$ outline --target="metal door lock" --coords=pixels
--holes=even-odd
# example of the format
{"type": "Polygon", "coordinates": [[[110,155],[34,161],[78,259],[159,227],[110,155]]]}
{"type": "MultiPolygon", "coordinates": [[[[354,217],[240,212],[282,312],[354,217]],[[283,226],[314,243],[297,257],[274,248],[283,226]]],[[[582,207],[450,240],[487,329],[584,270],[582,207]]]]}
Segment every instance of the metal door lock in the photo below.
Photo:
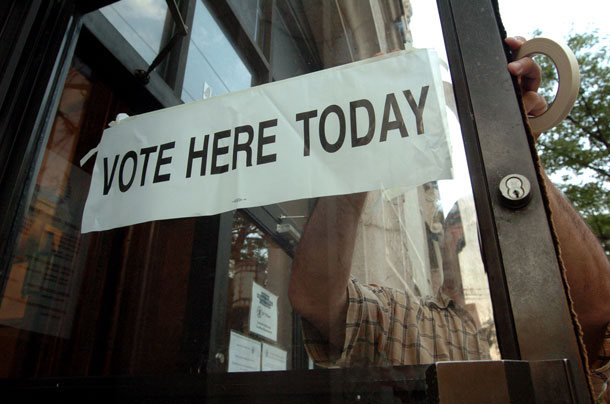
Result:
{"type": "Polygon", "coordinates": [[[520,208],[524,206],[529,202],[531,195],[531,186],[529,180],[521,174],[511,174],[506,176],[500,181],[499,188],[501,199],[505,206],[512,208],[520,208]]]}

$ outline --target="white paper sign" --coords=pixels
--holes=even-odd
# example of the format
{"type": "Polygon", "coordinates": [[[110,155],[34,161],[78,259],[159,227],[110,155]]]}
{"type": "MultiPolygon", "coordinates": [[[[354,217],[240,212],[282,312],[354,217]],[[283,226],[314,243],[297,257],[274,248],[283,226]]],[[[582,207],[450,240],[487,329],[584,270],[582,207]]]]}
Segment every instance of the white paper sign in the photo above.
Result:
{"type": "Polygon", "coordinates": [[[82,220],[82,232],[97,231],[154,220],[215,214],[239,208],[253,207],[290,200],[351,193],[401,186],[415,186],[430,181],[451,177],[448,137],[443,90],[436,54],[429,49],[394,53],[225,95],[124,119],[106,130],[98,147],[91,185],[82,220]]]}
{"type": "Polygon", "coordinates": [[[278,297],[257,284],[253,281],[252,286],[252,300],[250,308],[249,327],[249,331],[270,339],[270,340],[277,341],[278,314],[277,301],[278,297]]]}
{"type": "Polygon", "coordinates": [[[228,372],[240,372],[261,371],[261,342],[252,339],[232,331],[230,333],[229,349],[228,372]]]}
{"type": "Polygon", "coordinates": [[[287,370],[287,352],[281,349],[265,343],[262,343],[262,353],[261,366],[263,371],[276,371],[287,370]]]}

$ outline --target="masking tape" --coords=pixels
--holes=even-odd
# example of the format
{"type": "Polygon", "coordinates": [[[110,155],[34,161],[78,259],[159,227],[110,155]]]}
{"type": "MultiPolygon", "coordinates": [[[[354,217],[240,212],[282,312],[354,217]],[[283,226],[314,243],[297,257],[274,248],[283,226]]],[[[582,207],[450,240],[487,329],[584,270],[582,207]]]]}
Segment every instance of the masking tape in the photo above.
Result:
{"type": "Polygon", "coordinates": [[[567,46],[560,44],[546,38],[534,38],[524,43],[520,48],[516,55],[515,60],[530,56],[537,54],[543,54],[550,58],[557,70],[559,86],[557,94],[554,100],[546,112],[536,117],[528,117],[533,133],[539,133],[554,127],[566,118],[571,110],[578,95],[580,83],[580,77],[578,63],[574,54],[567,46]]]}

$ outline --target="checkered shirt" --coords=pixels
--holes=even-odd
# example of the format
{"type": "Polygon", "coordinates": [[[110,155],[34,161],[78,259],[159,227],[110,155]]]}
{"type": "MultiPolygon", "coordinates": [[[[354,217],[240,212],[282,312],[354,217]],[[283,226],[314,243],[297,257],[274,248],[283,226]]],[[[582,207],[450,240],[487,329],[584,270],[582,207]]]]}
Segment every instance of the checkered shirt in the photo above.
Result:
{"type": "MultiPolygon", "coordinates": [[[[310,357],[320,366],[329,367],[374,366],[425,364],[441,361],[480,360],[489,360],[490,339],[477,328],[470,314],[447,297],[439,293],[436,298],[420,299],[405,292],[375,285],[363,285],[353,278],[348,283],[348,296],[349,302],[346,320],[345,341],[341,351],[334,349],[322,335],[307,321],[303,319],[303,331],[305,347],[310,357]]],[[[609,394],[607,389],[610,372],[610,325],[609,325],[597,369],[590,372],[596,396],[603,402],[602,394],[607,399],[609,394]]]]}
{"type": "Polygon", "coordinates": [[[304,337],[305,346],[311,358],[320,366],[339,366],[343,367],[368,365],[375,366],[434,363],[440,361],[477,360],[489,359],[489,341],[477,328],[469,313],[454,304],[452,300],[440,294],[434,299],[418,299],[404,292],[374,285],[363,285],[353,278],[348,283],[348,293],[349,303],[346,321],[346,337],[342,351],[334,350],[325,338],[308,322],[303,321],[304,337]]]}

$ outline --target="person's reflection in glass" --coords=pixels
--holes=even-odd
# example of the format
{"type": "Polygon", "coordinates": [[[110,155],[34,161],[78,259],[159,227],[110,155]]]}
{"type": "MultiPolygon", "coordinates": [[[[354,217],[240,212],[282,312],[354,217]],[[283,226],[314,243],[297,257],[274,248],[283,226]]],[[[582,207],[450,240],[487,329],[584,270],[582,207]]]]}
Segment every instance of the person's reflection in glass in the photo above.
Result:
{"type": "MultiPolygon", "coordinates": [[[[439,302],[419,299],[407,292],[376,285],[363,285],[350,276],[358,220],[362,212],[366,193],[320,198],[302,236],[293,261],[289,294],[294,309],[303,317],[304,339],[309,354],[318,364],[327,366],[384,365],[402,365],[428,363],[445,360],[475,360],[489,358],[489,343],[478,330],[471,317],[463,308],[448,299],[439,302]]],[[[604,390],[610,369],[604,347],[610,345],[610,333],[607,329],[610,322],[610,264],[595,237],[572,207],[545,175],[544,181],[549,193],[550,206],[574,303],[582,328],[591,366],[599,368],[591,374],[598,377],[597,394],[604,390]]],[[[537,93],[541,75],[540,69],[529,57],[509,64],[509,71],[519,77],[526,113],[539,116],[546,108],[545,100],[537,93]]],[[[508,38],[507,43],[514,52],[524,43],[525,38],[508,38]]]]}

